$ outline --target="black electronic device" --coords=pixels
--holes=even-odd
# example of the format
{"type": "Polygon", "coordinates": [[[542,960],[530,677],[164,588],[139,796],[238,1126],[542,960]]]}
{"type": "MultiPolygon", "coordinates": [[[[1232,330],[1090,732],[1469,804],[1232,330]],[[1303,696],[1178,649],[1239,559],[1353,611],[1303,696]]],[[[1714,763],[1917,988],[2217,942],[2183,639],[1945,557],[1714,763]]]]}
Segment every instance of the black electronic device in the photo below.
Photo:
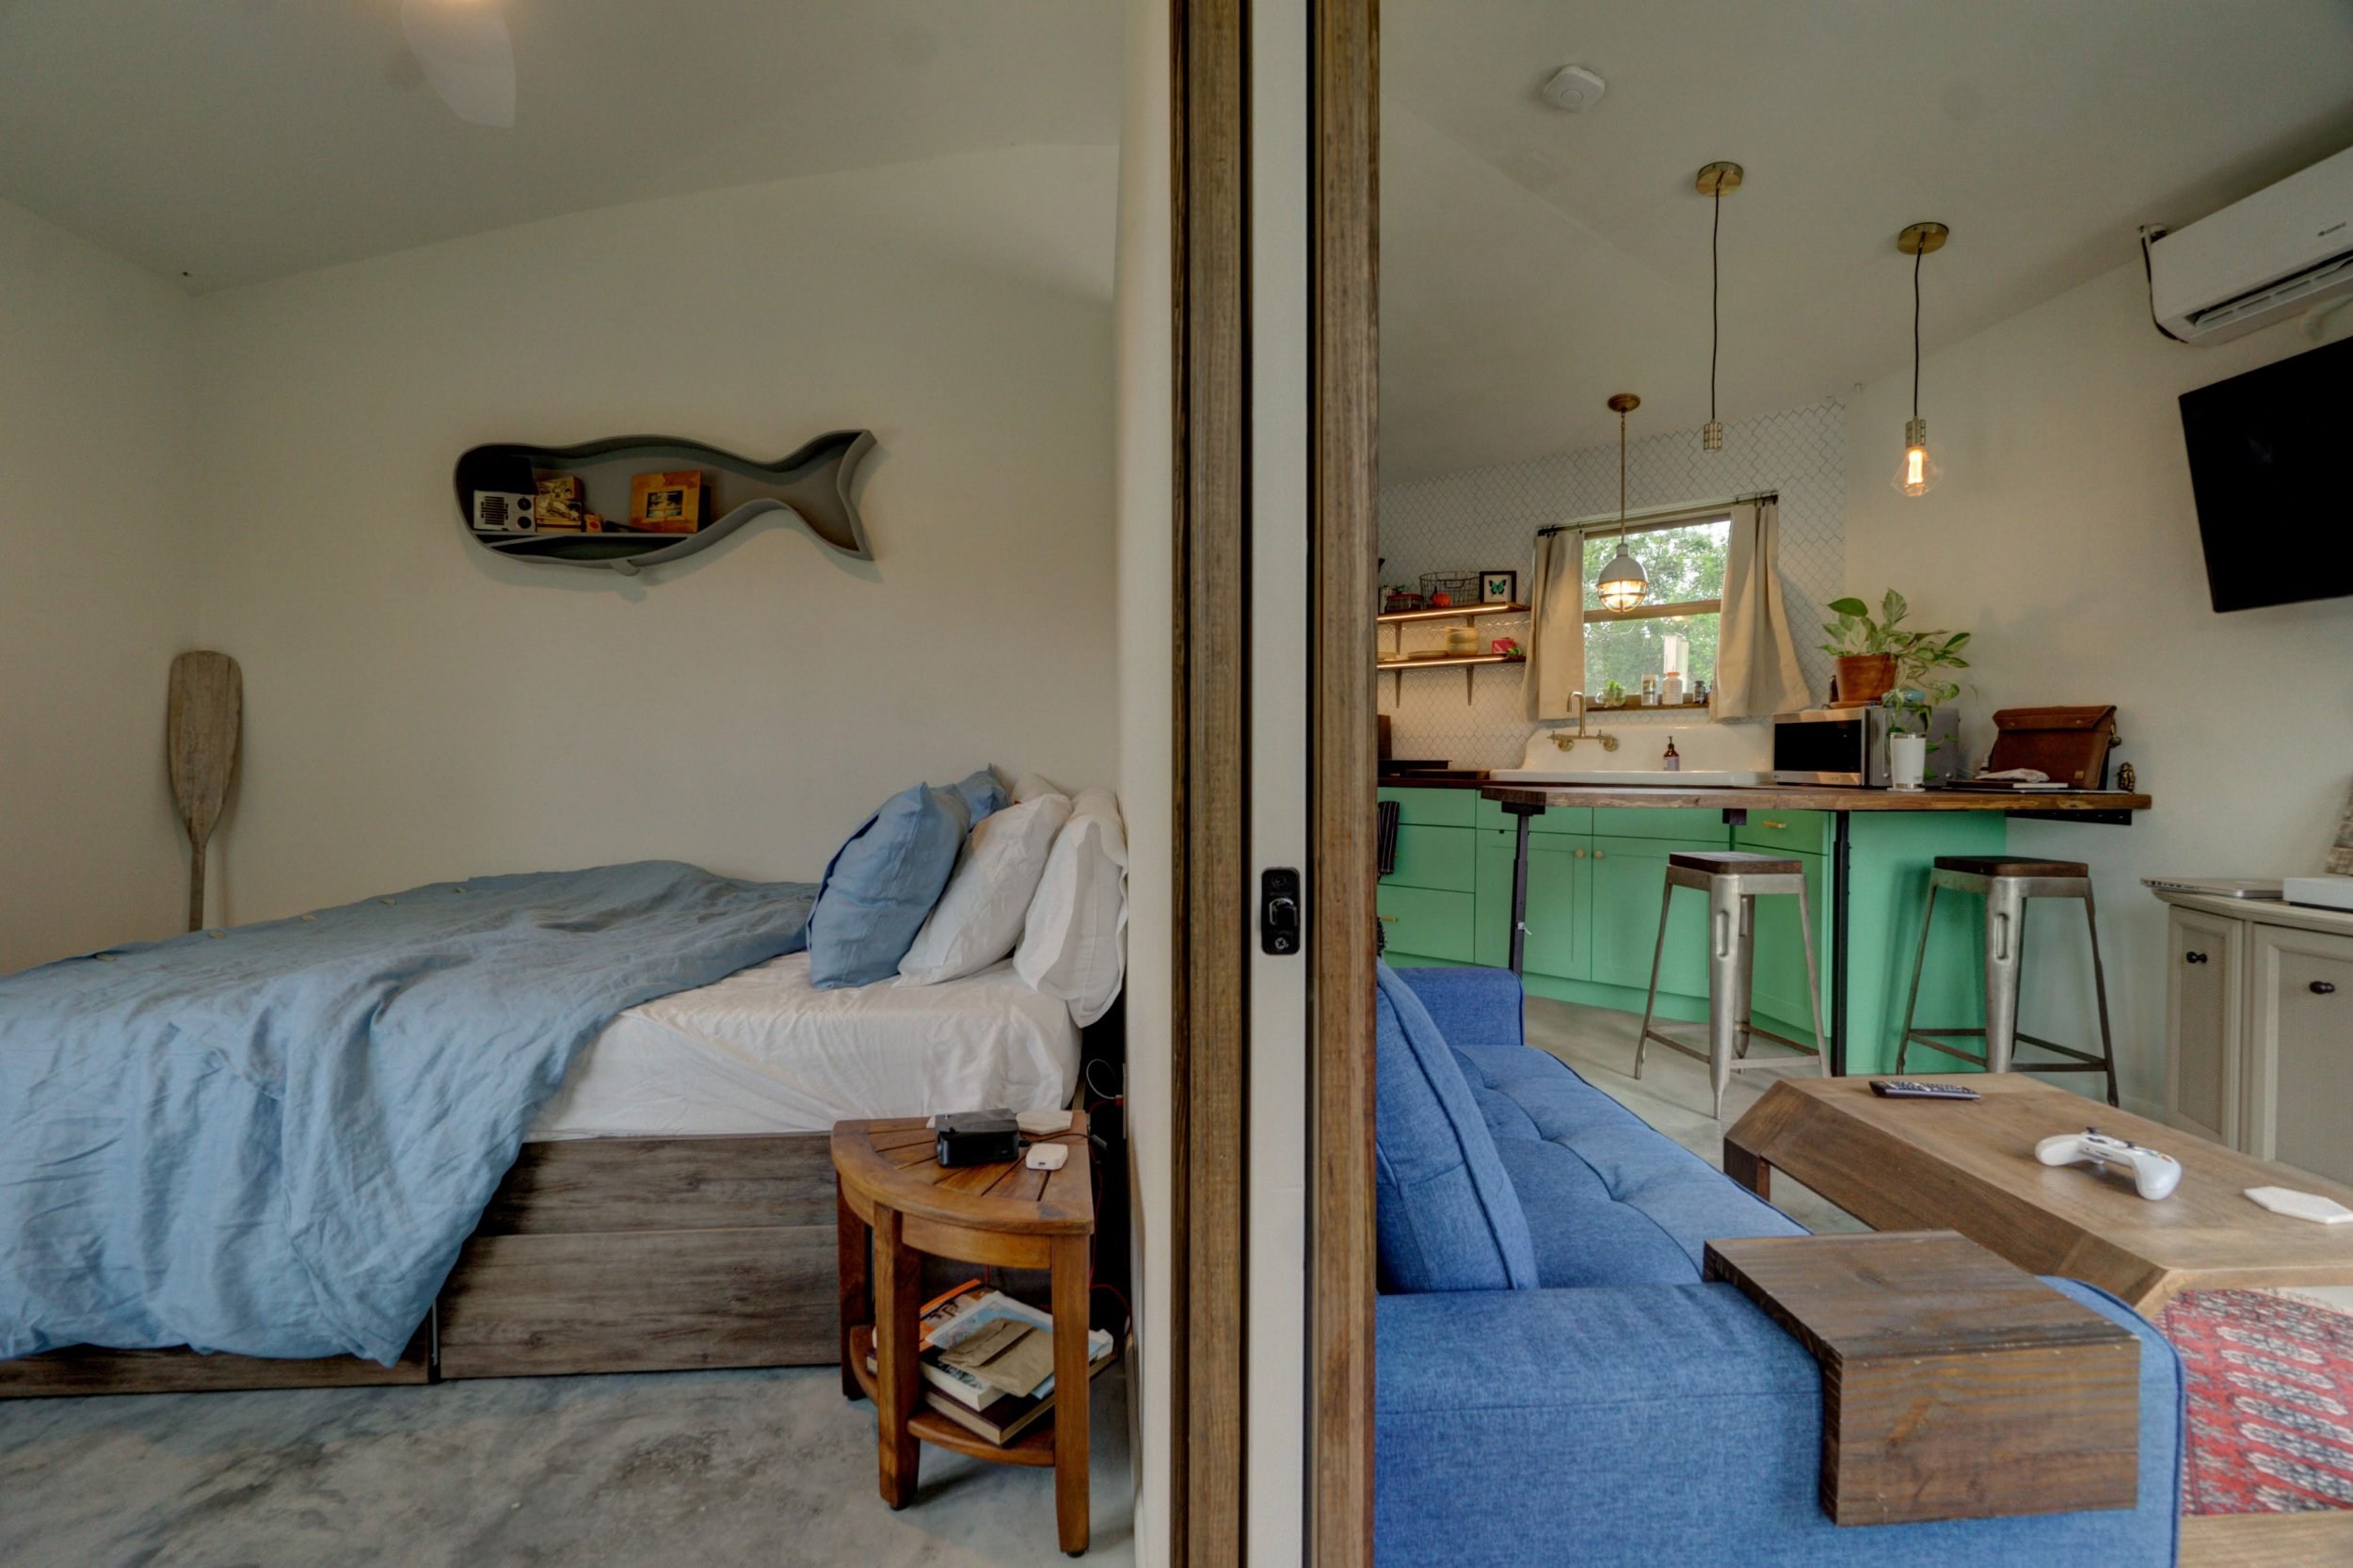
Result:
{"type": "Polygon", "coordinates": [[[1019,1128],[1014,1112],[1003,1108],[985,1111],[939,1114],[935,1118],[937,1163],[946,1168],[1015,1161],[1019,1156],[1019,1128]]]}
{"type": "Polygon", "coordinates": [[[1262,951],[1271,955],[1290,955],[1299,953],[1303,937],[1301,917],[1301,875],[1295,868],[1269,868],[1261,873],[1260,932],[1262,951]]]}
{"type": "Polygon", "coordinates": [[[1979,1092],[1961,1085],[1907,1080],[1872,1080],[1869,1084],[1873,1093],[1883,1097],[1975,1101],[1982,1097],[1979,1092]]]}
{"type": "Polygon", "coordinates": [[[2182,394],[2179,400],[2213,609],[2224,612],[2353,595],[2353,532],[2344,521],[2344,463],[2353,414],[2353,340],[2349,338],[2182,394]]]}

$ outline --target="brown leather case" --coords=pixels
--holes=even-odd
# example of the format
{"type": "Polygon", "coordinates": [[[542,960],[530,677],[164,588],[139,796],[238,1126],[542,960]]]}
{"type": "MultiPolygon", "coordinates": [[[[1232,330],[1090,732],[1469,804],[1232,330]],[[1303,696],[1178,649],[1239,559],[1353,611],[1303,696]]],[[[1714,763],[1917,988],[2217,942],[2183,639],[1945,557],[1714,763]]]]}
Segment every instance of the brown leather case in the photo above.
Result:
{"type": "Polygon", "coordinates": [[[2056,782],[2090,790],[2106,788],[2109,750],[2119,743],[2114,705],[2000,710],[1993,716],[1998,731],[1987,766],[1988,773],[2024,767],[2039,770],[2056,782]]]}

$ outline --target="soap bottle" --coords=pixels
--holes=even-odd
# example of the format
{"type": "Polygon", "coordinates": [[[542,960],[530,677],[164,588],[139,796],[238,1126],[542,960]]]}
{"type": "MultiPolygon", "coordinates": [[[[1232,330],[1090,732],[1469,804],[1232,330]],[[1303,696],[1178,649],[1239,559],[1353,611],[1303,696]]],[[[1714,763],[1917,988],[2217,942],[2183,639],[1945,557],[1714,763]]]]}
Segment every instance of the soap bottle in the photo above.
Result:
{"type": "Polygon", "coordinates": [[[1673,738],[1671,734],[1668,739],[1662,760],[1663,771],[1681,772],[1682,759],[1674,744],[1673,738]]]}

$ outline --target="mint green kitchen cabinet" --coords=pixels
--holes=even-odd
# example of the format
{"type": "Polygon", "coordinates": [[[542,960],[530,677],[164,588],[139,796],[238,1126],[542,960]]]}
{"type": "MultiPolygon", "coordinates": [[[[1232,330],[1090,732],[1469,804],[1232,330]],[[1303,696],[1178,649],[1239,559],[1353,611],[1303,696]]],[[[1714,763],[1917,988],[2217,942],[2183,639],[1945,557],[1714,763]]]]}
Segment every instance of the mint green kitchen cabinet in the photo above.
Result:
{"type": "MultiPolygon", "coordinates": [[[[1646,993],[1658,937],[1660,908],[1666,895],[1665,875],[1669,853],[1722,850],[1725,846],[1721,820],[1714,839],[1594,837],[1592,849],[1593,924],[1589,977],[1593,983],[1646,993]]],[[[1659,954],[1659,990],[1665,994],[1704,998],[1707,991],[1706,898],[1685,889],[1676,894],[1668,919],[1664,950],[1659,954]]]]}
{"type": "MultiPolygon", "coordinates": [[[[1587,932],[1591,910],[1590,840],[1581,836],[1530,833],[1523,968],[1525,973],[1562,980],[1584,980],[1587,972],[1587,932]]],[[[1474,950],[1476,963],[1493,967],[1509,967],[1514,834],[1482,829],[1479,834],[1474,950]]]]}
{"type": "MultiPolygon", "coordinates": [[[[1777,809],[1759,805],[1735,828],[1713,808],[1553,808],[1530,821],[1524,981],[1530,995],[1639,1013],[1643,1004],[1670,852],[1741,848],[1794,856],[1805,867],[1825,1023],[1832,1013],[1833,812],[1777,809]]],[[[1393,963],[1509,965],[1514,819],[1472,789],[1392,788],[1380,794],[1401,806],[1397,871],[1380,883],[1380,908],[1393,963]]],[[[1858,1075],[1892,1071],[1930,867],[1935,856],[2003,854],[2008,823],[1999,811],[1854,811],[1849,817],[1848,1070],[1858,1075]]],[[[1919,1009],[1922,1021],[1971,1028],[1982,1021],[1980,904],[1960,894],[1943,899],[1919,1009]]],[[[1753,1012],[1765,1026],[1796,1038],[1811,1038],[1811,1020],[1795,901],[1772,897],[1758,903],[1753,1012]]],[[[1661,972],[1660,1016],[1703,1019],[1706,1009],[1705,899],[1679,891],[1661,972]]],[[[1916,1071],[1962,1070],[1959,1063],[1926,1055],[1910,1064],[1916,1071]]]]}

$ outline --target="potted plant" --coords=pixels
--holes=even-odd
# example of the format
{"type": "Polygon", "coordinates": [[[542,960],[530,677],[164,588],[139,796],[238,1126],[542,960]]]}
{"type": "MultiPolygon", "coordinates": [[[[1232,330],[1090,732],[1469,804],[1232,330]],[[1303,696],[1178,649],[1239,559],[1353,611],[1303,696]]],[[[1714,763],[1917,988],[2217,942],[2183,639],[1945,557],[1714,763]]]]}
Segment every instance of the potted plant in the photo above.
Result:
{"type": "MultiPolygon", "coordinates": [[[[1828,606],[1839,618],[1822,627],[1834,639],[1819,647],[1836,659],[1838,707],[1869,706],[1901,688],[1925,693],[1934,684],[1927,680],[1929,670],[1943,667],[1967,667],[1957,652],[1969,642],[1970,633],[1905,630],[1901,626],[1910,607],[1902,596],[1891,588],[1884,593],[1877,620],[1864,600],[1851,597],[1832,600],[1828,606]]],[[[1958,686],[1945,686],[1945,696],[1929,700],[1929,708],[1958,694],[1958,686]]]]}

